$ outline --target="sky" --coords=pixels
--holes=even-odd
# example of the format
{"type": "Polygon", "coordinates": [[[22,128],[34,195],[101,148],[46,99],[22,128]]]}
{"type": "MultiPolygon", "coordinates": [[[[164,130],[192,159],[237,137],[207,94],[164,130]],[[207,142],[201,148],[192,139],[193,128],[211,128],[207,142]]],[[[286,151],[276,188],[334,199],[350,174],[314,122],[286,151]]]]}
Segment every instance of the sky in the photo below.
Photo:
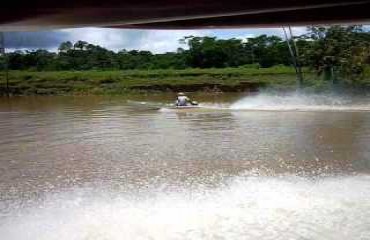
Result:
{"type": "MultiPolygon", "coordinates": [[[[236,38],[245,39],[245,38],[257,36],[262,34],[283,36],[283,32],[281,28],[227,29],[177,30],[130,30],[99,28],[77,28],[75,29],[67,29],[36,32],[9,32],[5,34],[5,42],[7,51],[31,49],[46,49],[52,51],[56,51],[60,43],[64,41],[76,42],[78,40],[83,40],[93,44],[101,46],[114,51],[118,51],[123,49],[130,50],[148,50],[154,53],[161,53],[175,51],[180,47],[187,48],[180,44],[178,40],[188,35],[199,36],[214,36],[221,39],[236,38]]],[[[299,35],[305,33],[306,27],[297,27],[293,29],[294,35],[299,35]]]]}

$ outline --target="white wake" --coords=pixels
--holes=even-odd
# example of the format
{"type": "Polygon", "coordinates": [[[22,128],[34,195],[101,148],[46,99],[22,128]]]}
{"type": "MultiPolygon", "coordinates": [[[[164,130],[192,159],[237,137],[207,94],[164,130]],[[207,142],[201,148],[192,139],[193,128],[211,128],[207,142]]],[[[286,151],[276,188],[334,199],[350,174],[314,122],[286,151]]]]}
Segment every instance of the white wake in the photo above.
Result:
{"type": "Polygon", "coordinates": [[[370,239],[370,176],[331,177],[313,181],[308,179],[285,176],[287,177],[235,177],[226,184],[217,188],[180,188],[176,191],[166,191],[162,189],[150,190],[145,194],[138,195],[126,193],[114,195],[106,189],[92,195],[91,190],[83,189],[51,195],[44,201],[27,208],[12,212],[7,218],[0,218],[0,235],[2,239],[13,240],[87,240],[150,239],[154,240],[199,239],[319,239],[332,240],[359,239],[370,239]]]}
{"type": "Polygon", "coordinates": [[[267,93],[263,93],[253,96],[248,96],[236,102],[230,106],[230,109],[237,110],[257,110],[280,111],[370,111],[370,98],[359,97],[355,98],[351,96],[344,96],[332,94],[307,94],[295,92],[290,93],[281,94],[267,93]]]}

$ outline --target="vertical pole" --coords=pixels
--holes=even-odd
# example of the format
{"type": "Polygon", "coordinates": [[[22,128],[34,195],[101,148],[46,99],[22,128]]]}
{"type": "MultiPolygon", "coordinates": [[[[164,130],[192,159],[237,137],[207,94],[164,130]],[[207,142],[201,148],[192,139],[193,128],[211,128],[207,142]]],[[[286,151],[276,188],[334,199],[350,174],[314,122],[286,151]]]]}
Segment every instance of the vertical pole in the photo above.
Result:
{"type": "Polygon", "coordinates": [[[0,32],[0,55],[3,55],[5,63],[4,62],[5,71],[6,89],[6,93],[8,97],[10,96],[9,85],[9,77],[8,64],[8,60],[5,49],[5,40],[4,33],[2,32],[0,32]]]}
{"type": "MultiPolygon", "coordinates": [[[[303,80],[302,79],[302,74],[301,69],[298,62],[297,58],[297,54],[293,49],[290,42],[290,39],[292,39],[292,33],[290,28],[289,26],[291,36],[289,38],[286,30],[285,27],[282,27],[288,47],[291,57],[294,68],[296,73],[297,81],[298,88],[301,88],[303,80]]],[[[294,39],[293,42],[295,45],[294,39]]]]}
{"type": "Polygon", "coordinates": [[[299,87],[300,87],[299,83],[300,85],[299,76],[298,78],[299,75],[296,62],[295,56],[290,43],[288,35],[286,31],[285,27],[282,27],[286,41],[291,57],[294,68],[296,73],[298,86],[299,87]]]}
{"type": "Polygon", "coordinates": [[[335,66],[333,66],[329,69],[331,69],[331,76],[332,86],[336,85],[337,83],[336,69],[335,66]]]}
{"type": "Polygon", "coordinates": [[[253,65],[255,61],[254,50],[253,46],[251,46],[251,55],[252,59],[252,63],[253,65]]]}
{"type": "Polygon", "coordinates": [[[302,86],[303,80],[302,68],[300,63],[299,52],[297,45],[295,41],[294,36],[292,30],[290,26],[288,26],[289,32],[290,32],[290,36],[292,40],[295,52],[295,59],[297,67],[298,72],[298,76],[299,86],[302,86]]]}

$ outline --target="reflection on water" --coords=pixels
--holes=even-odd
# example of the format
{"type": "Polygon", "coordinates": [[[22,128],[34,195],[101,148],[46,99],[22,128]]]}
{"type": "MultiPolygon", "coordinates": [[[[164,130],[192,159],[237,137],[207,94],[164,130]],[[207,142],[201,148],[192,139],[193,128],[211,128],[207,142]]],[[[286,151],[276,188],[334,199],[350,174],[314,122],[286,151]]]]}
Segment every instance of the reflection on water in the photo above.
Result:
{"type": "MultiPolygon", "coordinates": [[[[356,99],[356,105],[346,102],[346,108],[326,109],[324,104],[319,111],[286,111],[248,111],[237,109],[230,101],[238,96],[219,97],[216,103],[213,97],[202,96],[202,100],[210,109],[202,111],[170,111],[138,110],[126,103],[126,99],[102,97],[49,97],[2,99],[0,103],[0,235],[8,239],[253,239],[370,239],[370,148],[370,112],[360,108],[367,104],[367,100],[356,99]]],[[[171,96],[157,96],[146,97],[156,101],[171,101],[171,96]]],[[[283,105],[288,103],[284,98],[283,105]]],[[[300,108],[305,106],[301,101],[300,108]]]]}

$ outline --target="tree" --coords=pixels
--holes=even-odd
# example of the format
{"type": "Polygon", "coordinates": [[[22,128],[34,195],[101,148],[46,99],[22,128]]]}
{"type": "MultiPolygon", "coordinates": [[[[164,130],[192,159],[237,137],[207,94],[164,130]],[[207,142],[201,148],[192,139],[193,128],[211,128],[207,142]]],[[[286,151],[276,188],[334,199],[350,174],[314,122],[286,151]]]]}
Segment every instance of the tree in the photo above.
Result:
{"type": "Polygon", "coordinates": [[[73,47],[75,48],[73,49],[78,49],[82,51],[83,50],[85,49],[88,44],[88,42],[79,40],[79,41],[76,42],[73,47]]]}
{"type": "Polygon", "coordinates": [[[23,51],[18,50],[7,54],[8,58],[8,65],[9,69],[19,70],[23,70],[27,68],[29,66],[26,66],[25,61],[25,55],[23,51]]]}
{"type": "MultiPolygon", "coordinates": [[[[292,65],[286,42],[277,36],[260,35],[255,37],[244,39],[219,39],[215,37],[207,37],[187,36],[178,41],[186,46],[174,52],[155,54],[149,51],[129,50],[122,50],[118,52],[114,52],[100,46],[80,40],[74,43],[68,41],[60,44],[57,54],[45,50],[27,51],[15,51],[7,54],[10,69],[25,70],[29,69],[42,71],[47,70],[82,70],[97,69],[101,70],[114,69],[182,69],[191,67],[198,68],[212,68],[237,67],[254,63],[256,66],[269,67],[281,64],[286,65],[292,65]]],[[[330,27],[310,27],[307,33],[297,39],[296,43],[300,51],[300,61],[303,65],[315,69],[317,73],[323,75],[332,80],[337,76],[354,82],[362,76],[366,65],[370,63],[370,33],[363,30],[362,26],[349,26],[345,27],[334,26],[330,27]]]]}
{"type": "Polygon", "coordinates": [[[214,37],[199,37],[190,36],[183,38],[180,42],[188,45],[189,49],[186,56],[188,64],[192,67],[196,67],[205,68],[214,67],[218,68],[232,66],[236,66],[240,65],[245,64],[244,50],[242,40],[238,39],[220,40],[214,37]]]}
{"type": "Polygon", "coordinates": [[[307,65],[316,70],[318,76],[323,74],[325,79],[330,80],[335,84],[338,80],[338,74],[348,81],[354,81],[361,77],[370,55],[369,51],[370,49],[369,34],[364,32],[361,26],[354,25],[345,27],[341,26],[319,27],[308,27],[308,33],[302,36],[305,40],[310,42],[309,47],[306,47],[303,56],[303,58],[307,65]]]}
{"type": "Polygon", "coordinates": [[[253,56],[253,62],[255,61],[259,63],[260,66],[265,67],[270,67],[279,64],[290,65],[290,61],[289,52],[287,47],[280,37],[274,36],[261,35],[253,38],[248,38],[245,44],[245,48],[250,52],[252,52],[253,56]]]}
{"type": "Polygon", "coordinates": [[[59,47],[59,49],[58,47],[59,52],[66,52],[72,49],[73,45],[70,41],[65,41],[67,42],[62,42],[59,47]]]}

